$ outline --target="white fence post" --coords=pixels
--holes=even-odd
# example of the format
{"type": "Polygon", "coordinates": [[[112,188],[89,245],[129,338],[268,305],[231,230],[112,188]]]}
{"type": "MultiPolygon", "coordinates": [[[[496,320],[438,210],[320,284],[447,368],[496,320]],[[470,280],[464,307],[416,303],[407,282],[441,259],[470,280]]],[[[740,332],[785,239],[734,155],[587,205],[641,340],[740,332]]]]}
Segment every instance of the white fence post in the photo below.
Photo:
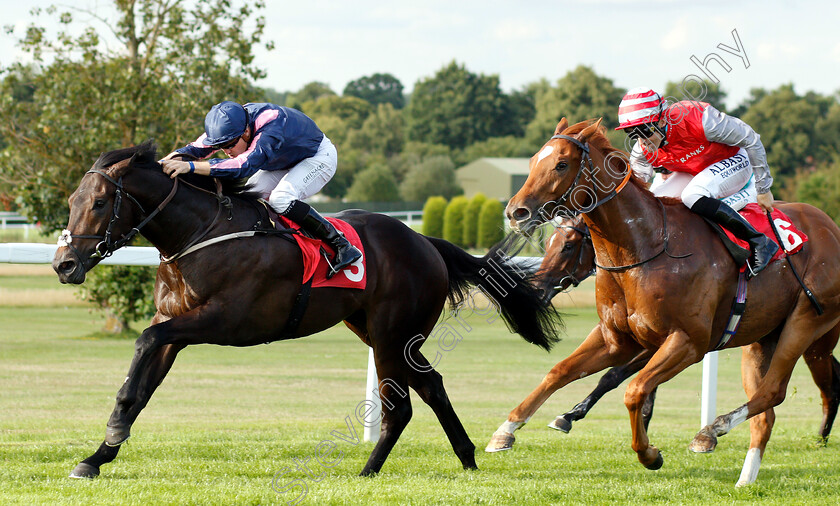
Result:
{"type": "MultiPolygon", "coordinates": [[[[379,391],[379,382],[375,365],[373,349],[369,347],[369,355],[367,376],[366,389],[366,400],[375,403],[375,408],[370,416],[375,420],[381,420],[381,401],[379,391]]],[[[380,435],[380,423],[368,425],[367,422],[364,427],[364,441],[378,442],[380,435]]]]}
{"type": "Polygon", "coordinates": [[[714,420],[716,416],[716,402],[717,382],[718,360],[718,352],[715,351],[707,353],[703,360],[703,372],[701,394],[701,428],[711,424],[714,420]]]}

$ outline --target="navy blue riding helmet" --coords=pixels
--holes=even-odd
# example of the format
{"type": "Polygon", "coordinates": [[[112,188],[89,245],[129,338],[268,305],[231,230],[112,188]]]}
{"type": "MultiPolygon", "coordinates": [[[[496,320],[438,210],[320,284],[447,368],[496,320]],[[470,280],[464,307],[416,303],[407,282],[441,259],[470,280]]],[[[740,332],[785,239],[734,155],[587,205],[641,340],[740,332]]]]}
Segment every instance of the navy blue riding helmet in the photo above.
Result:
{"type": "Polygon", "coordinates": [[[231,141],[241,136],[245,131],[248,125],[248,113],[242,105],[231,101],[224,101],[213,106],[206,116],[205,121],[205,129],[206,137],[203,141],[204,146],[218,146],[231,141]]]}

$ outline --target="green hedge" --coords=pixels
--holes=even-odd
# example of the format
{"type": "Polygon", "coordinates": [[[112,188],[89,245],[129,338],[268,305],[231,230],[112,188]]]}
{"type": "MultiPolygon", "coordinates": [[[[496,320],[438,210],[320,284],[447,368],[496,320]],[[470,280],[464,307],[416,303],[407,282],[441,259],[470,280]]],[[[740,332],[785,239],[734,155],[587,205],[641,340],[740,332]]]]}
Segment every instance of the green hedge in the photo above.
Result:
{"type": "Polygon", "coordinates": [[[444,214],[443,229],[443,238],[452,243],[460,246],[464,246],[463,242],[464,236],[464,218],[470,200],[463,196],[459,196],[452,199],[446,209],[444,214]]]}
{"type": "Polygon", "coordinates": [[[469,247],[474,247],[477,245],[478,233],[478,222],[481,208],[487,199],[485,195],[481,193],[477,193],[470,201],[465,213],[464,220],[464,231],[463,244],[469,247]]]}
{"type": "Polygon", "coordinates": [[[445,210],[447,206],[447,201],[444,197],[438,196],[428,198],[423,208],[423,216],[422,233],[427,236],[441,238],[443,237],[443,223],[445,210]]]}
{"type": "Polygon", "coordinates": [[[478,232],[478,246],[482,248],[488,248],[500,241],[504,236],[504,207],[498,200],[490,199],[483,203],[479,217],[478,232]]]}

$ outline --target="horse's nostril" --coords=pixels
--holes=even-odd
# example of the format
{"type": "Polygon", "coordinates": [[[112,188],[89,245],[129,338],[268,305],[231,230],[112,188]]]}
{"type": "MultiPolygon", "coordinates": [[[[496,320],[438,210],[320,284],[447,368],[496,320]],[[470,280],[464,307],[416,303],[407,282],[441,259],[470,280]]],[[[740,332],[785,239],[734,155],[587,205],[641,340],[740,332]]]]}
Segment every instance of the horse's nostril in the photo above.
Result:
{"type": "Polygon", "coordinates": [[[72,271],[75,267],[75,262],[73,261],[68,260],[68,261],[61,262],[58,267],[60,272],[68,272],[72,271]]]}
{"type": "Polygon", "coordinates": [[[530,211],[524,208],[521,208],[521,207],[516,209],[513,213],[513,218],[517,221],[521,221],[528,218],[530,215],[530,211]]]}

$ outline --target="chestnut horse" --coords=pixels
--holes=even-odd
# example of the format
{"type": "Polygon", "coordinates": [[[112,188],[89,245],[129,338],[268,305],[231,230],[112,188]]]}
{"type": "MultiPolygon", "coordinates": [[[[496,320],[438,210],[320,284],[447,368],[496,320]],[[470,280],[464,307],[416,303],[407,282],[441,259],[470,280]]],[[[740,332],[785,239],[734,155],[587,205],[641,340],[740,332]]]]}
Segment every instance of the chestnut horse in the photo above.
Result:
{"type": "MultiPolygon", "coordinates": [[[[535,280],[537,287],[543,290],[544,296],[543,301],[549,303],[556,294],[574,287],[594,273],[596,269],[594,249],[589,231],[581,215],[553,222],[557,227],[547,242],[543,259],[535,280]]],[[[840,403],[840,363],[833,355],[833,349],[818,349],[811,353],[806,353],[804,359],[821,394],[823,416],[818,433],[823,444],[827,443],[840,403]]],[[[612,368],[602,376],[594,390],[588,396],[569,411],[556,417],[547,427],[569,433],[573,422],[583,419],[604,394],[614,389],[646,365],[652,354],[647,349],[627,364],[612,368]]],[[[652,415],[656,391],[654,388],[641,411],[646,430],[652,415]]],[[[756,351],[752,346],[741,347],[743,355],[756,351]]],[[[755,359],[746,358],[748,364],[755,359]]]]}
{"type": "Polygon", "coordinates": [[[469,285],[476,284],[495,301],[509,327],[529,341],[548,349],[555,341],[555,311],[540,304],[540,293],[519,272],[488,257],[476,258],[444,240],[423,237],[394,218],[355,210],[340,216],[357,230],[365,249],[366,262],[367,278],[366,289],[312,288],[306,305],[298,304],[299,294],[305,300],[302,284],[303,265],[300,249],[291,238],[268,234],[219,242],[193,252],[184,251],[199,239],[209,240],[233,233],[253,231],[259,222],[269,222],[265,209],[251,194],[226,196],[205,189],[213,184],[210,178],[194,176],[172,180],[160,169],[152,143],[102,154],[70,198],[70,220],[52,264],[62,283],[83,283],[86,272],[139,231],[166,257],[179,259],[159,266],[154,294],[157,311],[150,326],[140,334],[126,379],[119,391],[102,446],[73,470],[71,477],[96,477],[102,464],[113,460],[138,416],[168,372],[180,350],[194,344],[249,346],[305,336],[325,330],[342,321],[365,343],[373,348],[383,404],[381,435],[361,474],[377,473],[413,414],[407,390],[410,385],[434,411],[464,468],[475,468],[474,446],[450,404],[441,378],[418,349],[435,325],[448,296],[453,305],[463,300],[469,285]],[[509,280],[503,294],[489,274],[502,271],[509,280]]]}
{"type": "MultiPolygon", "coordinates": [[[[488,445],[489,451],[511,448],[514,431],[526,422],[554,391],[573,381],[612,366],[624,364],[646,349],[654,354],[628,386],[625,394],[632,434],[632,448],[645,468],[658,469],[664,462],[659,450],[651,445],[643,423],[642,407],[653,390],[718,347],[735,295],[738,268],[713,230],[680,202],[657,199],[632,175],[625,155],[611,147],[598,121],[593,124],[583,122],[570,127],[564,117],[553,136],[531,160],[529,178],[507,206],[506,213],[513,228],[527,235],[550,218],[584,213],[599,263],[612,269],[598,269],[596,276],[596,302],[600,321],[583,342],[568,358],[557,364],[530,395],[512,411],[488,445]]],[[[777,204],[811,240],[791,259],[825,308],[819,316],[785,262],[775,262],[750,282],[750,296],[738,332],[724,347],[752,346],[755,352],[745,355],[742,362],[743,381],[749,402],[720,417],[696,435],[690,447],[695,452],[712,452],[719,437],[751,418],[751,442],[738,485],[754,482],[774,421],[773,407],[782,402],[795,363],[802,354],[826,355],[837,340],[840,324],[840,229],[825,213],[807,204],[781,203],[777,204]]]]}

